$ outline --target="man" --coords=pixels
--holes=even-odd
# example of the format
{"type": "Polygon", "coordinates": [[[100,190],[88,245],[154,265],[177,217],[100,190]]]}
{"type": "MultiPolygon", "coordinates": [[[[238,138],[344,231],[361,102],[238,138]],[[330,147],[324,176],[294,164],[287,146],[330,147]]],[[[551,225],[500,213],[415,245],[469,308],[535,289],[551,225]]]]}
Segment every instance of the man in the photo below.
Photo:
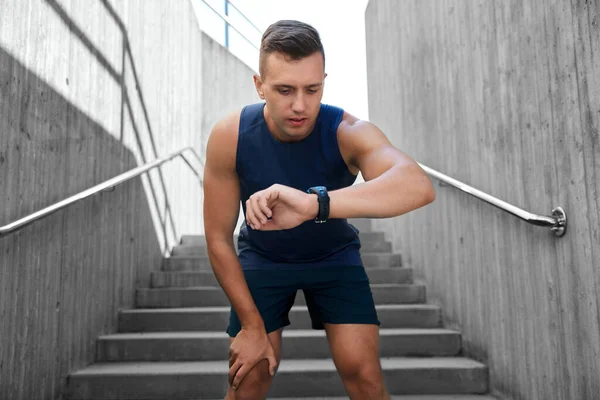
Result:
{"type": "Polygon", "coordinates": [[[226,399],[264,399],[279,363],[283,328],[289,324],[288,315],[298,289],[304,291],[314,329],[325,329],[335,364],[351,399],[389,399],[384,384],[378,352],[379,325],[368,280],[360,258],[358,232],[347,222],[346,218],[387,218],[403,214],[432,202],[435,195],[430,179],[413,160],[392,146],[384,134],[374,125],[358,119],[338,108],[321,104],[325,77],[325,56],[318,32],[309,25],[296,21],[279,21],[269,27],[263,35],[260,52],[259,75],[254,77],[257,93],[264,103],[250,105],[226,117],[215,125],[208,141],[204,180],[204,219],[209,258],[215,275],[233,306],[227,331],[230,336],[229,387],[226,399]],[[238,238],[239,257],[234,248],[233,233],[238,219],[240,200],[246,217],[238,238]],[[353,185],[359,171],[366,182],[353,185]]]}

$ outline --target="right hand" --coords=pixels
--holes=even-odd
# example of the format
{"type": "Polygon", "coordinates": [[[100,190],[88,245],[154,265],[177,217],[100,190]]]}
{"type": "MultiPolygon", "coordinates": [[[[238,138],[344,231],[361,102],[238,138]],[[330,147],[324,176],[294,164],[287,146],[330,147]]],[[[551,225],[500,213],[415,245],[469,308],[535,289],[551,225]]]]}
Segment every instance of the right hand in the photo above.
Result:
{"type": "Polygon", "coordinates": [[[294,188],[279,184],[275,184],[261,191],[257,192],[250,196],[246,203],[246,222],[252,229],[265,231],[290,229],[296,227],[306,221],[313,219],[317,216],[319,209],[317,195],[304,192],[294,188]]]}
{"type": "Polygon", "coordinates": [[[264,329],[246,329],[242,328],[230,346],[229,359],[230,368],[228,378],[229,383],[234,390],[238,388],[241,382],[248,372],[259,362],[264,359],[267,359],[269,364],[269,371],[272,377],[275,374],[278,364],[273,347],[264,329]]]}

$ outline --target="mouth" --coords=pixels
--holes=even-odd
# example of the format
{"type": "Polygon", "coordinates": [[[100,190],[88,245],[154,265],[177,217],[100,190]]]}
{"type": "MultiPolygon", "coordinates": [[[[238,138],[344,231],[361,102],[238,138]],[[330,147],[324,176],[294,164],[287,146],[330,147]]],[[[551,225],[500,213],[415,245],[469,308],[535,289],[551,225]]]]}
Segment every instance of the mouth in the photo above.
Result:
{"type": "Polygon", "coordinates": [[[289,118],[288,120],[291,125],[296,127],[301,126],[307,121],[307,118],[289,118]]]}

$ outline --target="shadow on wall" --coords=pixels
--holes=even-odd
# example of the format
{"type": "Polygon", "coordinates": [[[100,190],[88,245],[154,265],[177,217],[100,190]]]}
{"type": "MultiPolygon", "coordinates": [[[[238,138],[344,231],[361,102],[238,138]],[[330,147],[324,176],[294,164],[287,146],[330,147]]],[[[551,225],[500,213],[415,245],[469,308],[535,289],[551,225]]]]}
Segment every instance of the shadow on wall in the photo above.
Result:
{"type": "MultiPolygon", "coordinates": [[[[140,178],[136,178],[121,186],[117,190],[91,197],[0,239],[0,341],[7,346],[0,345],[0,399],[58,398],[67,373],[89,363],[94,357],[94,341],[99,333],[115,331],[119,308],[134,305],[135,287],[147,283],[152,269],[160,264],[161,256],[146,195],[140,178]]],[[[18,215],[28,214],[72,193],[85,189],[93,183],[107,179],[135,166],[136,160],[131,151],[3,49],[0,49],[0,221],[4,223],[18,215]]]]}
{"type": "MultiPolygon", "coordinates": [[[[122,58],[121,71],[115,70],[109,61],[84,33],[74,20],[70,17],[65,9],[55,0],[45,0],[75,37],[77,37],[118,85],[121,91],[120,141],[124,141],[124,121],[126,114],[129,118],[134,133],[141,164],[146,163],[161,156],[157,149],[149,116],[138,75],[134,58],[131,51],[129,40],[125,25],[110,3],[106,0],[99,0],[118,27],[122,35],[122,58]],[[135,83],[135,95],[142,111],[144,118],[137,118],[133,110],[132,100],[126,82],[127,67],[131,68],[131,73],[135,83]],[[148,137],[142,138],[140,131],[148,132],[148,137]],[[150,143],[149,151],[144,147],[144,143],[150,143]]],[[[154,183],[152,179],[147,180],[150,193],[156,211],[155,216],[160,219],[160,227],[162,231],[163,243],[162,248],[166,253],[168,249],[168,239],[167,224],[171,230],[171,237],[178,238],[169,200],[164,178],[159,166],[158,169],[158,184],[154,183]],[[162,211],[157,193],[160,189],[164,205],[162,211]]]]}

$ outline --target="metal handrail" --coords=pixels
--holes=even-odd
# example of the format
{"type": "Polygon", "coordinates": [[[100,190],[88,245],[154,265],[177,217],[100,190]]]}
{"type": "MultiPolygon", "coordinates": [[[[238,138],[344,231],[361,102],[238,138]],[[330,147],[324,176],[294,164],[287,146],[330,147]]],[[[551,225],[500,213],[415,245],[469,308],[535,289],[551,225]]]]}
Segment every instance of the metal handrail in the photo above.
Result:
{"type": "MultiPolygon", "coordinates": [[[[259,50],[259,48],[247,37],[239,30],[228,16],[223,14],[215,8],[205,0],[201,1],[207,6],[216,14],[227,24],[231,27],[237,32],[252,46],[257,50],[259,50]]],[[[237,7],[233,6],[237,9],[237,7]]],[[[247,19],[245,16],[244,17],[247,19]]]]}
{"type": "Polygon", "coordinates": [[[260,34],[264,33],[262,31],[262,30],[255,25],[231,0],[225,0],[229,5],[233,6],[244,19],[260,34]]]}
{"type": "Polygon", "coordinates": [[[5,236],[51,214],[86,198],[104,191],[112,191],[115,187],[152,169],[176,157],[180,156],[191,169],[199,179],[201,183],[202,181],[200,174],[192,165],[183,153],[189,151],[193,154],[197,161],[202,165],[204,164],[194,149],[190,147],[187,147],[169,155],[155,160],[133,169],[86,190],[29,215],[7,225],[0,227],[0,237],[5,236]]]}
{"type": "MultiPolygon", "coordinates": [[[[119,185],[167,162],[178,156],[182,158],[202,183],[201,175],[192,165],[183,152],[190,151],[200,164],[205,164],[193,148],[187,147],[178,151],[135,168],[70,197],[4,226],[0,227],[0,237],[5,236],[49,215],[86,198],[104,191],[110,191],[119,185]]],[[[562,207],[557,207],[552,210],[552,216],[546,216],[534,214],[510,204],[448,176],[422,164],[418,163],[427,173],[443,182],[455,187],[500,209],[516,216],[527,222],[537,226],[550,227],[556,236],[561,237],[566,233],[567,225],[567,215],[562,207]]]]}
{"type": "Polygon", "coordinates": [[[501,209],[522,219],[531,224],[546,227],[550,227],[552,232],[559,237],[563,236],[566,232],[567,226],[567,218],[566,213],[562,207],[557,207],[552,210],[552,216],[546,216],[534,214],[517,207],[490,195],[472,187],[419,163],[420,166],[430,175],[473,196],[501,209]]]}

